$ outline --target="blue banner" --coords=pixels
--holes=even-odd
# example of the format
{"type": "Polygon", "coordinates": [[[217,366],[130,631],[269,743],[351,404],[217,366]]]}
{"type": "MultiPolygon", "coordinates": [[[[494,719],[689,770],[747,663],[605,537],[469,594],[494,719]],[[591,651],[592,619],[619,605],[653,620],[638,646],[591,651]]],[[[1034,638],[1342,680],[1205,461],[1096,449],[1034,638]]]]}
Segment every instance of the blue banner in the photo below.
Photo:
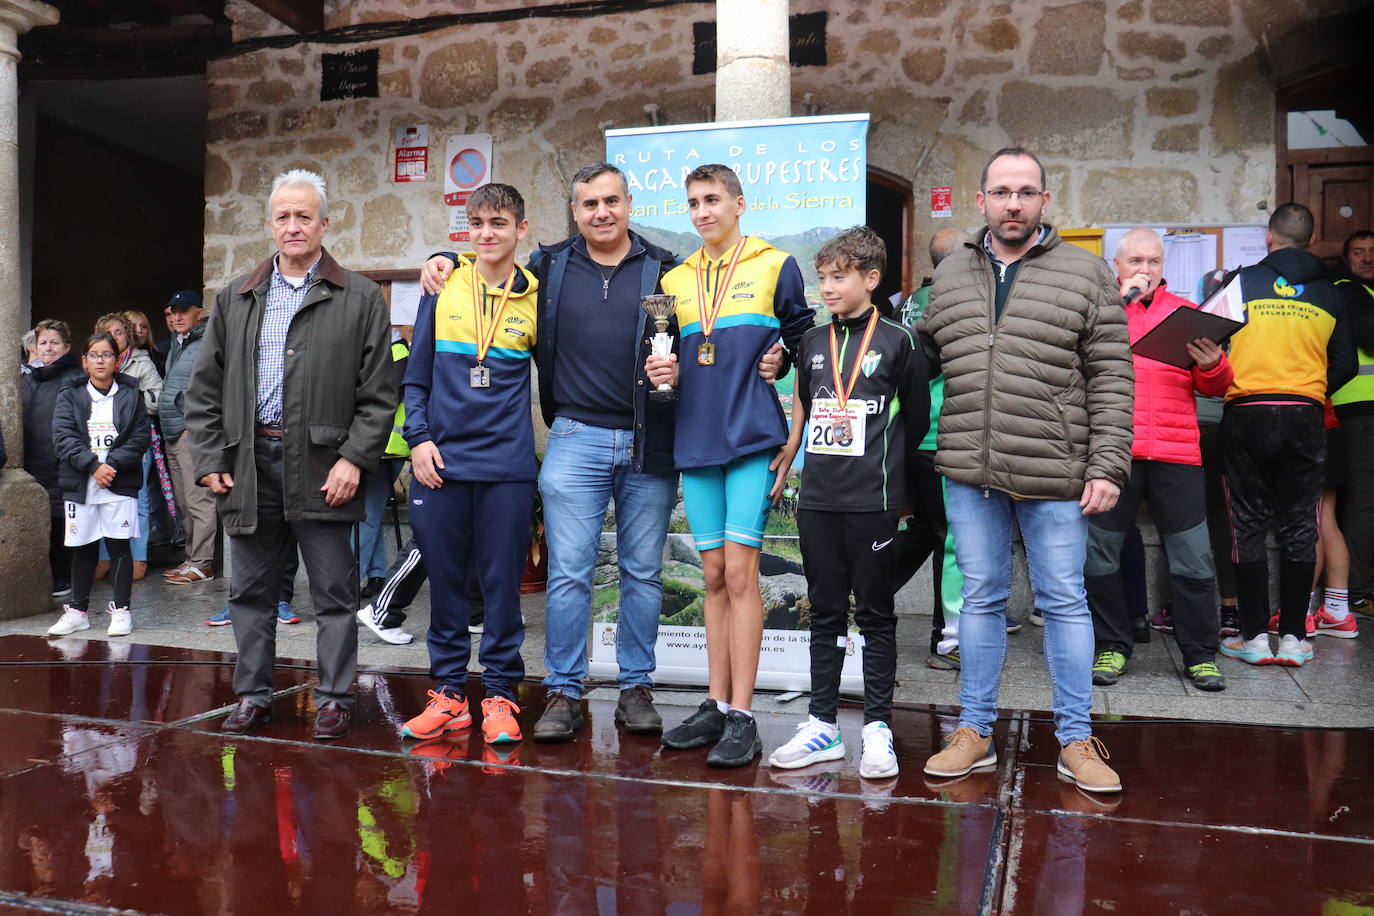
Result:
{"type": "Polygon", "coordinates": [[[693,167],[718,162],[730,166],[740,177],[748,209],[740,224],[744,233],[762,238],[796,258],[808,283],[808,296],[817,307],[811,258],[822,243],[841,230],[866,222],[867,141],[868,113],[798,118],[607,130],[607,160],[625,172],[633,203],[631,226],[646,238],[685,257],[702,244],[689,221],[684,180],[693,167]]]}

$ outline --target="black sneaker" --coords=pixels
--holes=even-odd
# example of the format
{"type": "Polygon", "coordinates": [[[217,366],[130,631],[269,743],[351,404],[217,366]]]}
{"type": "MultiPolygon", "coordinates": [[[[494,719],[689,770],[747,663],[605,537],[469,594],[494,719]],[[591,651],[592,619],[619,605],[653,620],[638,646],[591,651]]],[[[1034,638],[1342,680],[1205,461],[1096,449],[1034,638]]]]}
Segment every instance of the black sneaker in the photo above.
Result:
{"type": "Polygon", "coordinates": [[[369,577],[360,589],[360,596],[364,599],[370,599],[376,596],[382,589],[386,582],[386,579],[382,577],[369,577]]]}
{"type": "Polygon", "coordinates": [[[956,646],[946,653],[932,652],[927,656],[926,663],[927,667],[937,670],[959,670],[961,666],[960,648],[956,646]]]}
{"type": "Polygon", "coordinates": [[[756,722],[752,717],[738,710],[733,709],[724,716],[725,721],[724,734],[711,750],[707,757],[708,765],[714,767],[741,767],[747,765],[762,753],[762,744],[758,734],[756,722]]]}
{"type": "Polygon", "coordinates": [[[621,691],[615,715],[616,722],[624,725],[627,731],[636,734],[662,734],[662,718],[653,705],[653,695],[648,685],[636,685],[621,691]]]}
{"type": "Polygon", "coordinates": [[[54,581],[51,593],[52,597],[57,598],[66,597],[72,593],[72,587],[70,581],[54,581]]]}
{"type": "Polygon", "coordinates": [[[1239,613],[1237,605],[1221,605],[1219,610],[1220,624],[1220,635],[1225,636],[1237,635],[1241,634],[1239,613]]]}
{"type": "Polygon", "coordinates": [[[664,733],[662,737],[662,744],[665,748],[677,750],[687,750],[701,747],[718,742],[724,733],[726,722],[726,715],[720,712],[714,700],[708,699],[702,702],[697,710],[679,725],[664,733]]]}
{"type": "Polygon", "coordinates": [[[1146,617],[1133,617],[1131,623],[1132,628],[1133,642],[1137,644],[1148,644],[1151,639],[1151,629],[1146,617]]]}
{"type": "Polygon", "coordinates": [[[576,730],[581,727],[583,720],[580,701],[562,693],[552,692],[548,695],[545,709],[533,729],[532,735],[536,742],[564,742],[572,739],[576,730]]]}

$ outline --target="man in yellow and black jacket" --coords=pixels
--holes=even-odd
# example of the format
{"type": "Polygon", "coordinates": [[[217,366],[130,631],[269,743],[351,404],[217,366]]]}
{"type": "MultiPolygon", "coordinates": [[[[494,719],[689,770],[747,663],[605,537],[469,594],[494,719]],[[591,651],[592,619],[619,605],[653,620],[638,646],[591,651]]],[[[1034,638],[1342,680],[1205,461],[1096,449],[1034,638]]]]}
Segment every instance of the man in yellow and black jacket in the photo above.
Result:
{"type": "Polygon", "coordinates": [[[1233,533],[1233,547],[1242,633],[1224,640],[1220,652],[1253,664],[1277,664],[1298,667],[1313,656],[1304,625],[1314,572],[1318,506],[1322,492],[1326,442],[1323,419],[1325,399],[1356,375],[1356,355],[1343,296],[1330,280],[1322,260],[1307,250],[1315,223],[1309,209],[1290,202],[1277,208],[1269,221],[1267,258],[1240,273],[1248,321],[1232,338],[1230,358],[1236,376],[1225,398],[1222,431],[1233,533]],[[1267,633],[1269,607],[1266,536],[1271,523],[1276,527],[1281,552],[1279,650],[1272,653],[1267,633]]]}
{"type": "Polygon", "coordinates": [[[1343,247],[1342,263],[1333,274],[1335,287],[1342,292],[1357,349],[1358,371],[1356,376],[1332,395],[1331,399],[1340,424],[1347,454],[1345,489],[1342,500],[1341,527],[1350,552],[1349,596],[1352,609],[1374,616],[1374,231],[1360,230],[1347,237],[1343,247]]]}

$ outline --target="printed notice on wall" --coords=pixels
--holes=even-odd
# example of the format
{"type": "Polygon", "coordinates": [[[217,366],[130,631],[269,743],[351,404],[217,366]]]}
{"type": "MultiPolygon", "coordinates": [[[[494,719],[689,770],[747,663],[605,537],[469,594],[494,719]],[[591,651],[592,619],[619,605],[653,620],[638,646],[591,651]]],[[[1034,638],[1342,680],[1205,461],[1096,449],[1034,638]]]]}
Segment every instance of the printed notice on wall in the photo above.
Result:
{"type": "Polygon", "coordinates": [[[429,133],[427,125],[412,125],[397,128],[395,136],[394,171],[394,182],[409,182],[428,181],[429,133]]]}
{"type": "Polygon", "coordinates": [[[930,191],[931,199],[931,218],[952,218],[952,187],[932,187],[930,191]]]}

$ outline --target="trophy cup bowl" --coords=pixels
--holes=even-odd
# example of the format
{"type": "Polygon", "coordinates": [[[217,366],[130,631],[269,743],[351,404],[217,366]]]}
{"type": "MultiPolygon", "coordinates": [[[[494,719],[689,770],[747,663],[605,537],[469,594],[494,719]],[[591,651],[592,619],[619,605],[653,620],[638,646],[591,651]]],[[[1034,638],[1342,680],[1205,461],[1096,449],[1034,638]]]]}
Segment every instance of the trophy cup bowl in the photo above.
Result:
{"type": "MultiPolygon", "coordinates": [[[[669,318],[676,312],[676,297],[672,295],[656,294],[642,297],[642,310],[654,321],[657,332],[651,340],[651,351],[654,356],[666,358],[672,356],[673,338],[667,331],[669,318]]],[[[665,383],[652,390],[648,394],[653,401],[671,401],[676,399],[676,393],[671,384],[665,383]]]]}

